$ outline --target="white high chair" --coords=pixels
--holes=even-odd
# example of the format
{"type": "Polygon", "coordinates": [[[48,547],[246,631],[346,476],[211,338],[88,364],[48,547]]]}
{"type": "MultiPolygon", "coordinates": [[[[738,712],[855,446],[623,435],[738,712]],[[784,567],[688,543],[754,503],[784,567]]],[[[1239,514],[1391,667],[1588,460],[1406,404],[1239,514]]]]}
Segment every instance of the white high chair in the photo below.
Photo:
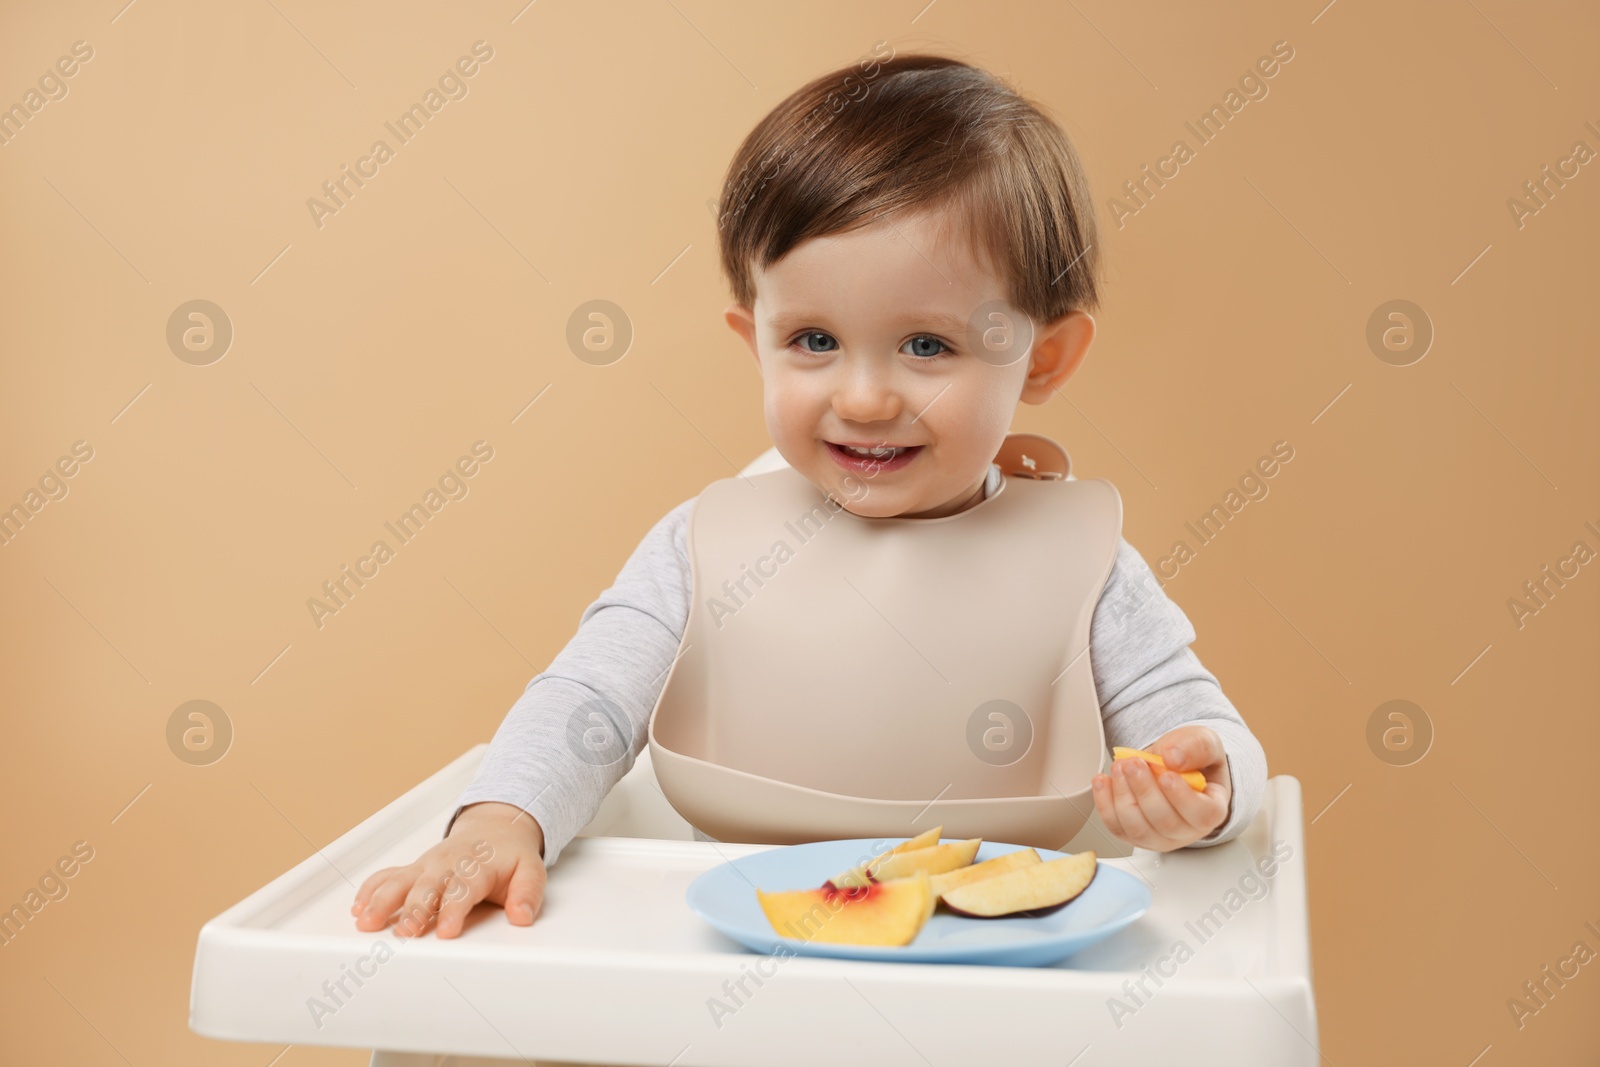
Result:
{"type": "MultiPolygon", "coordinates": [[[[1130,848],[1108,834],[1096,813],[1063,852],[1087,850],[1150,883],[1154,903],[1135,924],[1051,967],[886,963],[752,953],[721,935],[689,910],[683,896],[691,880],[716,865],[772,846],[703,842],[659,791],[646,747],[549,873],[544,906],[532,927],[512,926],[498,907],[480,904],[457,939],[357,932],[348,911],[357,886],[375,869],[410,863],[437,840],[488,746],[479,744],[318,852],[206,923],[199,932],[190,1000],[190,1029],[219,1040],[373,1048],[369,1067],[569,1067],[577,1063],[690,1067],[790,1067],[850,1059],[886,1065],[1005,1063],[1010,1067],[1074,1064],[1313,1067],[1320,1061],[1310,964],[1300,783],[1284,774],[1269,779],[1261,808],[1245,832],[1223,845],[1164,854],[1130,848]]],[[[749,475],[785,465],[774,448],[743,468],[749,475]]]]}

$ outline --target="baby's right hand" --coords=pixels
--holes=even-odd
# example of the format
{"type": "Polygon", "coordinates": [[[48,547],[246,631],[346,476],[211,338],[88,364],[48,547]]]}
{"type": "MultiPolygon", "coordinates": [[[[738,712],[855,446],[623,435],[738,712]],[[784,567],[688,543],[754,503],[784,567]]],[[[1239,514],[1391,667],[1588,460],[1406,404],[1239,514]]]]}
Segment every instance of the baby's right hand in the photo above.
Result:
{"type": "Polygon", "coordinates": [[[542,829],[533,817],[515,805],[481,801],[462,810],[448,835],[408,866],[384,868],[371,875],[359,888],[352,909],[358,930],[383,930],[398,910],[402,913],[394,928],[398,936],[419,936],[436,914],[439,938],[458,937],[468,913],[481,899],[502,905],[513,925],[530,925],[541,908],[547,877],[542,857],[544,842],[542,829]]]}

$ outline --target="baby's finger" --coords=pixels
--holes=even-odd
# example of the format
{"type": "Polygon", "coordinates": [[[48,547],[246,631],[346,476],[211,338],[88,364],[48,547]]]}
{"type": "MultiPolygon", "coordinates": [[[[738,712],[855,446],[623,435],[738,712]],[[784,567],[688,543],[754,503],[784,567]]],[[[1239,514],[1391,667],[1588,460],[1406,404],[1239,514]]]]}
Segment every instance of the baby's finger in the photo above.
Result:
{"type": "Polygon", "coordinates": [[[1124,833],[1117,815],[1113,799],[1112,778],[1107,774],[1098,774],[1092,779],[1093,791],[1097,811],[1108,832],[1117,837],[1124,838],[1124,833]]]}
{"type": "Polygon", "coordinates": [[[1164,839],[1164,844],[1179,843],[1194,835],[1193,829],[1176,809],[1158,779],[1171,775],[1192,792],[1192,788],[1178,776],[1166,770],[1157,775],[1156,769],[1140,760],[1128,760],[1125,772],[1141,813],[1152,830],[1164,839]]]}
{"type": "Polygon", "coordinates": [[[1124,764],[1143,762],[1138,760],[1121,761],[1124,766],[1113,767],[1113,799],[1119,820],[1125,830],[1124,838],[1140,847],[1161,851],[1168,843],[1149,823],[1142,811],[1128,779],[1131,769],[1124,764]]]}
{"type": "Polygon", "coordinates": [[[524,862],[519,865],[507,888],[504,909],[509,921],[516,925],[531,925],[540,910],[547,880],[547,872],[542,864],[524,862]]]}
{"type": "Polygon", "coordinates": [[[436,935],[441,938],[451,938],[459,935],[464,925],[465,919],[475,905],[483,899],[492,886],[492,880],[481,870],[476,878],[464,879],[458,872],[447,874],[446,885],[442,902],[438,910],[436,935]]]}
{"type": "Polygon", "coordinates": [[[1188,770],[1204,771],[1219,766],[1226,766],[1226,752],[1219,735],[1211,728],[1192,724],[1171,730],[1161,738],[1151,750],[1161,754],[1167,766],[1179,771],[1188,770]]]}
{"type": "Polygon", "coordinates": [[[390,868],[384,880],[373,889],[362,911],[356,916],[357,929],[367,931],[383,929],[406,894],[411,888],[418,869],[414,864],[406,867],[390,868]]]}
{"type": "Polygon", "coordinates": [[[1167,798],[1177,813],[1191,829],[1193,835],[1203,835],[1217,824],[1219,814],[1227,811],[1226,789],[1218,782],[1208,782],[1205,792],[1196,791],[1177,774],[1162,774],[1161,786],[1167,798]]]}
{"type": "Polygon", "coordinates": [[[352,914],[358,914],[364,910],[373,892],[386,881],[389,876],[399,868],[393,867],[386,867],[375,872],[366,879],[358,889],[351,908],[352,914]]]}
{"type": "Polygon", "coordinates": [[[442,903],[448,869],[438,871],[424,872],[412,887],[401,907],[401,914],[395,925],[396,936],[421,936],[442,903]]]}

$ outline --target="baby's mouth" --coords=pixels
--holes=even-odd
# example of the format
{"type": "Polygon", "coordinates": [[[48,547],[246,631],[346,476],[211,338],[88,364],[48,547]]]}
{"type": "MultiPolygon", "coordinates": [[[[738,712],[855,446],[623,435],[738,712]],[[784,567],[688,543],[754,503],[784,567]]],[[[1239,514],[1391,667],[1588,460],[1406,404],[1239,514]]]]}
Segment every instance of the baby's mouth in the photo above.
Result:
{"type": "Polygon", "coordinates": [[[839,444],[834,444],[837,448],[857,458],[887,460],[907,451],[909,446],[886,446],[869,448],[839,444]]]}
{"type": "Polygon", "coordinates": [[[836,460],[851,468],[862,469],[891,470],[900,468],[923,449],[922,445],[897,446],[889,445],[870,446],[861,444],[849,445],[825,440],[827,447],[836,460]]]}

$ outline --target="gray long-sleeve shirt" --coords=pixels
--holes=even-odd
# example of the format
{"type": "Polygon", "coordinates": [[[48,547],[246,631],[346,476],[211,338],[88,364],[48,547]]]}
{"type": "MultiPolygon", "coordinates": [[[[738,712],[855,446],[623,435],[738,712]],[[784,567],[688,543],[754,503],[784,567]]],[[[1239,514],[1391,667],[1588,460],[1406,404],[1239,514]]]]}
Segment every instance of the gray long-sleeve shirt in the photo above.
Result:
{"type": "MultiPolygon", "coordinates": [[[[533,678],[500,725],[472,782],[461,796],[444,835],[467,804],[494,800],[521,807],[536,819],[544,834],[544,865],[552,867],[565,846],[593,818],[608,792],[632,766],[648,741],[648,722],[681,641],[694,596],[686,532],[695,497],[671,509],[644,537],[611,585],[582,612],[577,632],[546,669],[533,678]]],[[[1108,744],[1144,748],[1177,725],[1198,724],[1215,730],[1224,744],[1233,790],[1229,815],[1222,827],[1188,847],[1211,846],[1235,837],[1254,819],[1268,778],[1265,751],[1211,674],[1188,647],[1197,635],[1183,611],[1166,595],[1140,555],[1124,538],[1091,620],[1090,659],[1108,744]]],[[[984,490],[986,500],[999,487],[1000,469],[992,464],[984,490]]]]}

